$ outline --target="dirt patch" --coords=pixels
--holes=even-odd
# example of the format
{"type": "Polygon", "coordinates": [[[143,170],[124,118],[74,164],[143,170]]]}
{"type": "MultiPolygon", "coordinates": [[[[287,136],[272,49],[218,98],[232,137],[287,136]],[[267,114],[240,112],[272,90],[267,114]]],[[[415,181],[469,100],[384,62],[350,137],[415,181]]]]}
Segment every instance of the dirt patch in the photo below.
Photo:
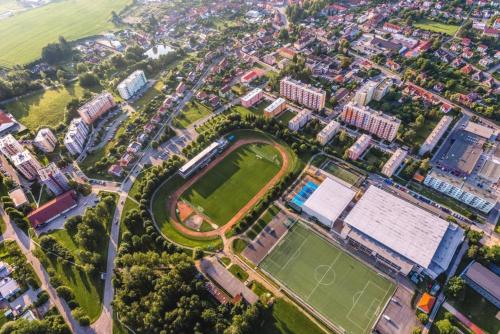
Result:
{"type": "Polygon", "coordinates": [[[190,217],[194,211],[191,207],[191,206],[186,203],[182,201],[179,201],[177,204],[178,216],[181,222],[187,221],[185,220],[190,217]]]}
{"type": "Polygon", "coordinates": [[[205,219],[201,216],[196,214],[192,215],[188,218],[188,219],[184,221],[184,224],[191,229],[198,231],[199,231],[204,220],[205,219]]]}

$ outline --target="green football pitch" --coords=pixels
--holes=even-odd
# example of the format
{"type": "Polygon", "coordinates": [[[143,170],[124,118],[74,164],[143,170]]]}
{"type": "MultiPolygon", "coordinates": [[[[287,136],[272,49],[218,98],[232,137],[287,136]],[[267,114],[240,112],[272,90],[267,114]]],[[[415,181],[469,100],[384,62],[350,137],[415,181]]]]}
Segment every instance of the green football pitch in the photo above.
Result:
{"type": "Polygon", "coordinates": [[[282,164],[282,157],[276,148],[268,144],[249,144],[240,147],[233,151],[182,194],[181,199],[188,202],[195,208],[207,216],[217,225],[224,225],[242,208],[279,172],[282,164]]]}
{"type": "Polygon", "coordinates": [[[394,290],[395,286],[392,282],[377,273],[367,266],[300,223],[296,223],[286,235],[263,261],[259,266],[264,270],[338,328],[343,329],[346,333],[361,334],[368,333],[394,290]]]}

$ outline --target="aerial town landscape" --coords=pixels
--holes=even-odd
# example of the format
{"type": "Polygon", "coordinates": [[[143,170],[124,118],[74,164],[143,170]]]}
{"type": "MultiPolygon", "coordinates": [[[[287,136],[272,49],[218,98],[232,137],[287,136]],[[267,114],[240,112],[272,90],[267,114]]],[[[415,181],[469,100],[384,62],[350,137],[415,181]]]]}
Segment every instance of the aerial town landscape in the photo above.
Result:
{"type": "Polygon", "coordinates": [[[297,334],[421,334],[500,334],[500,0],[0,0],[0,334],[132,333],[297,334]]]}

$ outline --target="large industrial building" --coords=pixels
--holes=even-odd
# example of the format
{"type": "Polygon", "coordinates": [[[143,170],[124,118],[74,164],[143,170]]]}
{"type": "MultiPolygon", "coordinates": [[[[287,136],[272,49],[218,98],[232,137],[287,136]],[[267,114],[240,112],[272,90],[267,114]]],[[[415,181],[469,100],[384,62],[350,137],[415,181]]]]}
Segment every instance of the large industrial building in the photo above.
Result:
{"type": "Polygon", "coordinates": [[[450,143],[452,143],[448,149],[439,159],[437,163],[441,167],[460,176],[467,176],[472,173],[483,152],[483,146],[486,142],[485,139],[470,132],[462,130],[453,133],[450,143]]]}
{"type": "Polygon", "coordinates": [[[280,81],[280,94],[288,99],[298,103],[310,109],[317,110],[321,110],[325,107],[326,99],[326,92],[322,90],[292,79],[290,77],[286,77],[280,81]]]}
{"type": "Polygon", "coordinates": [[[103,92],[95,97],[84,105],[78,109],[78,113],[85,123],[89,125],[95,121],[102,115],[108,111],[112,108],[116,106],[113,96],[108,92],[103,92]]]}
{"type": "Polygon", "coordinates": [[[341,234],[349,243],[391,269],[407,276],[411,271],[421,275],[426,275],[434,279],[448,268],[457,249],[464,239],[464,231],[459,227],[438,217],[375,186],[370,186],[344,220],[344,227],[341,234]]]}
{"type": "Polygon", "coordinates": [[[337,219],[353,199],[356,194],[355,191],[340,183],[328,177],[324,179],[324,180],[309,196],[301,206],[303,212],[317,219],[322,224],[331,228],[337,219]]]}
{"type": "Polygon", "coordinates": [[[341,120],[348,124],[367,131],[372,134],[382,139],[393,141],[396,137],[401,121],[396,118],[374,110],[366,106],[360,107],[351,102],[344,106],[343,112],[341,114],[341,120]]]}
{"type": "Polygon", "coordinates": [[[126,100],[130,99],[136,93],[143,87],[147,84],[147,80],[145,75],[142,70],[136,70],[131,74],[116,87],[121,97],[126,100]]]}

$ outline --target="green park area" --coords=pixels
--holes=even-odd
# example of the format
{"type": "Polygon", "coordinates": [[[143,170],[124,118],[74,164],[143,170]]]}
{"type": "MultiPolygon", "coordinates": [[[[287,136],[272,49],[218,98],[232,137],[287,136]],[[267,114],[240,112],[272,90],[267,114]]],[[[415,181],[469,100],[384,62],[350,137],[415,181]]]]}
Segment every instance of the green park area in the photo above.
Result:
{"type": "Polygon", "coordinates": [[[44,126],[49,126],[53,127],[64,121],[66,107],[69,102],[73,99],[82,97],[84,93],[84,89],[77,84],[71,84],[66,86],[49,89],[20,99],[10,103],[5,106],[5,110],[10,113],[22,124],[31,130],[44,126]]]}
{"type": "Polygon", "coordinates": [[[314,232],[300,223],[296,223],[260,265],[261,268],[294,293],[337,327],[342,328],[343,332],[357,334],[368,334],[370,330],[395,288],[393,283],[314,232]]]}
{"type": "Polygon", "coordinates": [[[435,32],[442,33],[452,36],[457,32],[460,27],[458,25],[454,25],[442,23],[427,19],[422,19],[413,24],[416,28],[435,32]]]}
{"type": "Polygon", "coordinates": [[[81,0],[61,0],[33,9],[25,11],[11,17],[0,20],[0,65],[12,66],[16,64],[24,64],[35,60],[40,57],[42,48],[50,43],[57,42],[59,36],[63,36],[69,41],[106,32],[115,27],[111,19],[112,10],[118,12],[133,1],[127,0],[97,0],[93,1],[81,0]]]}
{"type": "Polygon", "coordinates": [[[211,114],[212,110],[205,105],[198,102],[189,102],[173,121],[173,125],[178,128],[184,129],[193,123],[211,114]]]}
{"type": "Polygon", "coordinates": [[[216,224],[221,226],[225,224],[269,182],[280,170],[282,163],[282,158],[277,149],[268,144],[249,144],[240,147],[233,151],[222,161],[210,170],[180,197],[188,202],[195,208],[207,216],[216,224]]]}

